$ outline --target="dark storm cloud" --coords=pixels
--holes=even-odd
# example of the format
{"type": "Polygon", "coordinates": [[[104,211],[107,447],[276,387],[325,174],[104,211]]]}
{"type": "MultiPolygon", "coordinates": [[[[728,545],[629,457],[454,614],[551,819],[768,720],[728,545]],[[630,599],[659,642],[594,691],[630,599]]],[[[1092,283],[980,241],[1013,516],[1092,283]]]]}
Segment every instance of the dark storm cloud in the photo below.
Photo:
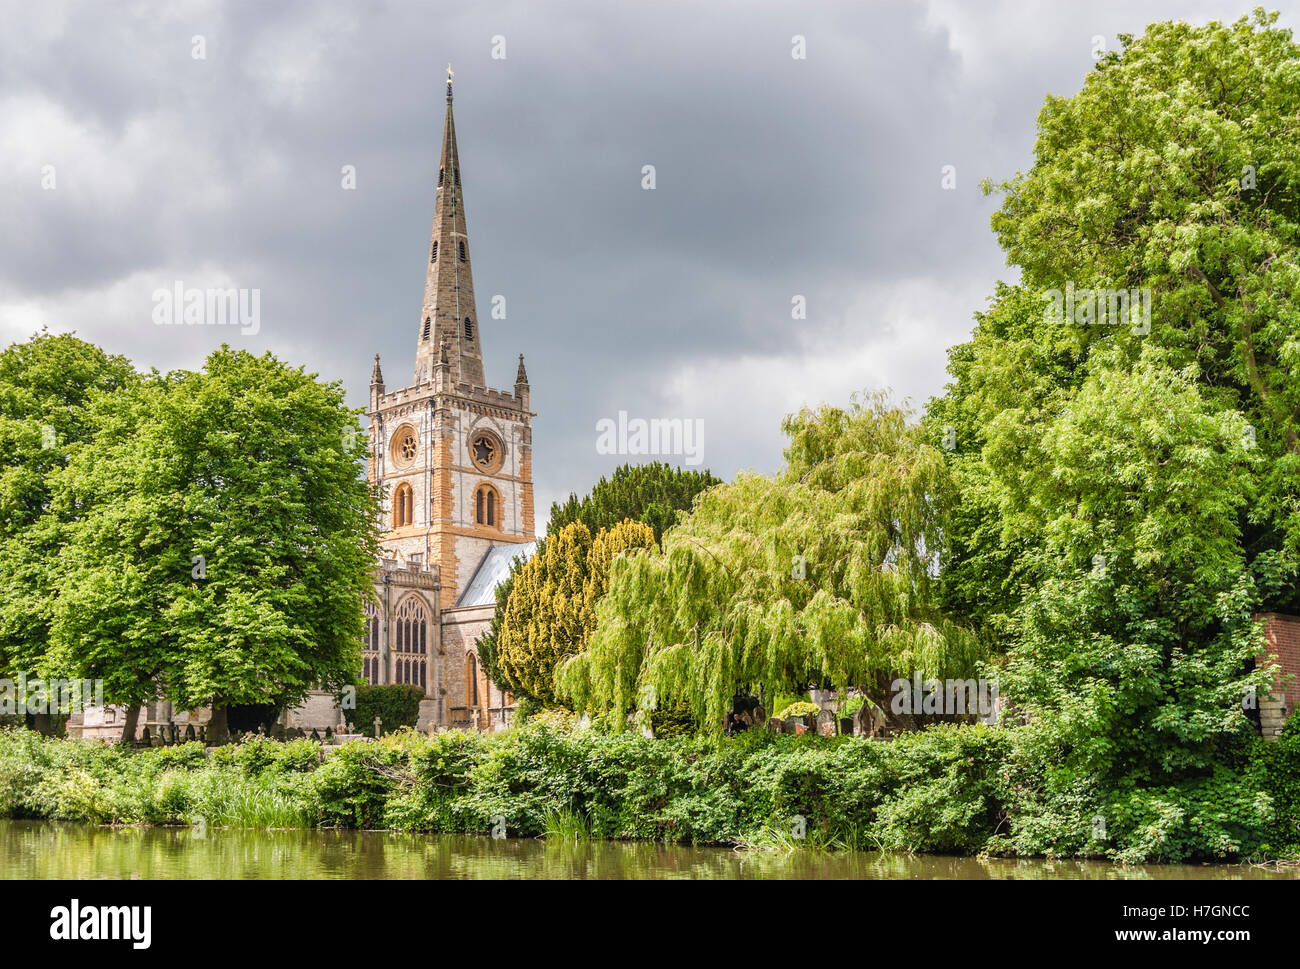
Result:
{"type": "Polygon", "coordinates": [[[0,336],[19,340],[38,323],[79,333],[144,365],[196,367],[221,340],[273,351],[347,385],[352,402],[363,404],[372,355],[381,352],[390,389],[410,380],[432,211],[447,61],[455,66],[457,125],[489,383],[511,386],[516,352],[525,352],[532,381],[539,513],[553,496],[584,488],[620,460],[595,453],[595,421],[618,413],[706,418],[706,463],[728,477],[739,467],[777,467],[781,412],[882,382],[922,400],[943,386],[944,348],[963,337],[998,277],[1010,275],[987,225],[995,200],[979,196],[981,177],[1003,178],[1030,163],[1035,115],[1045,93],[1072,93],[1091,65],[1091,41],[1168,17],[1233,19],[1245,10],[1225,4],[1110,3],[1069,10],[1047,3],[612,4],[606,3],[177,3],[157,6],[12,4],[0,42],[0,219],[0,336]],[[230,285],[262,289],[263,327],[254,338],[214,329],[158,328],[150,323],[151,293],[179,278],[189,286],[230,285]],[[507,297],[508,319],[488,320],[493,294],[507,297]],[[956,165],[957,191],[940,190],[940,168],[956,165]],[[642,165],[656,166],[657,189],[641,190],[642,165]],[[340,188],[342,166],[356,166],[357,190],[340,188]],[[808,299],[808,319],[790,319],[794,295],[808,299]],[[54,164],[59,188],[42,190],[41,170],[54,164]],[[807,60],[791,58],[792,36],[806,37],[807,60]],[[506,59],[489,56],[495,35],[506,38],[506,59]],[[195,35],[206,45],[206,59],[191,57],[195,35]]]}

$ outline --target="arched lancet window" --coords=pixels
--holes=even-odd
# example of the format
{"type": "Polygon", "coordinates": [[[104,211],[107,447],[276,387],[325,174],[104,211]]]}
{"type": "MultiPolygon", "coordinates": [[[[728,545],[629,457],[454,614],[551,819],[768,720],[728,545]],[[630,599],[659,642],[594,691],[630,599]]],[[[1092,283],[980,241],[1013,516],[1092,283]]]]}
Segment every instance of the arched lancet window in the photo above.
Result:
{"type": "Polygon", "coordinates": [[[400,602],[395,614],[395,653],[399,654],[396,658],[394,680],[398,683],[426,686],[428,677],[426,672],[429,611],[419,598],[413,595],[400,602]]]}
{"type": "Polygon", "coordinates": [[[444,184],[444,180],[445,170],[440,168],[438,178],[438,186],[440,187],[444,184]]]}
{"type": "Polygon", "coordinates": [[[477,663],[475,654],[469,652],[466,656],[465,671],[466,680],[465,685],[465,702],[467,706],[478,706],[478,696],[477,663]]]}
{"type": "Polygon", "coordinates": [[[423,604],[418,598],[411,596],[402,602],[396,613],[399,639],[398,651],[423,655],[427,649],[428,612],[423,604]]]}
{"type": "Polygon", "coordinates": [[[463,325],[465,339],[472,340],[474,335],[473,323],[470,317],[465,317],[463,325]]]}
{"type": "Polygon", "coordinates": [[[410,525],[414,523],[413,510],[413,491],[409,483],[403,482],[398,486],[393,495],[393,521],[394,527],[401,527],[410,525]]]}
{"type": "Polygon", "coordinates": [[[459,246],[459,258],[462,262],[466,261],[467,256],[466,253],[466,245],[464,240],[460,240],[458,244],[459,246]]]}
{"type": "Polygon", "coordinates": [[[363,680],[368,683],[375,684],[379,683],[379,672],[378,655],[380,635],[380,620],[378,610],[374,603],[366,602],[365,607],[366,624],[363,639],[363,680]]]}
{"type": "Polygon", "coordinates": [[[475,524],[493,527],[498,527],[498,512],[499,500],[495,489],[489,485],[485,484],[479,486],[475,493],[474,503],[475,515],[475,524]]]}
{"type": "Polygon", "coordinates": [[[431,317],[426,317],[423,325],[422,336],[422,340],[426,341],[429,339],[431,332],[431,317]]]}
{"type": "Polygon", "coordinates": [[[431,262],[436,262],[438,253],[438,240],[434,239],[432,243],[431,250],[431,262]]]}

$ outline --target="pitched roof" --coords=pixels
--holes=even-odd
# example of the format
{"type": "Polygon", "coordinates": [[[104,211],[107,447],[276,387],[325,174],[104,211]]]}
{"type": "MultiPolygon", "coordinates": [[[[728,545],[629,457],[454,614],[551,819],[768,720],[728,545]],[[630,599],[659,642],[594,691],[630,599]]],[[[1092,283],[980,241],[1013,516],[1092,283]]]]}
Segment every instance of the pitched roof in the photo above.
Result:
{"type": "Polygon", "coordinates": [[[535,553],[537,546],[536,541],[528,543],[493,545],[486,550],[467,585],[456,602],[456,608],[473,606],[496,605],[495,591],[498,585],[508,577],[513,563],[517,558],[525,562],[535,553]]]}

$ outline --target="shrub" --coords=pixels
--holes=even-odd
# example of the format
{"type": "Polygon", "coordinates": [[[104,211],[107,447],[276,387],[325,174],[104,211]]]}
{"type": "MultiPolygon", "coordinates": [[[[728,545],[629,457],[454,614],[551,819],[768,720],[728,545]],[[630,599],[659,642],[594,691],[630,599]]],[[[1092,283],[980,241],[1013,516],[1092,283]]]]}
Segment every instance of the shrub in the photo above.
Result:
{"type": "Polygon", "coordinates": [[[408,684],[389,684],[381,685],[359,684],[356,688],[356,707],[350,714],[349,718],[359,733],[368,734],[372,732],[375,718],[380,718],[382,732],[386,734],[404,728],[414,728],[418,721],[420,701],[426,696],[422,688],[408,684]]]}
{"type": "Polygon", "coordinates": [[[790,704],[782,709],[775,715],[777,719],[783,720],[790,717],[801,717],[818,714],[821,708],[816,704],[806,701],[799,701],[790,704]]]}

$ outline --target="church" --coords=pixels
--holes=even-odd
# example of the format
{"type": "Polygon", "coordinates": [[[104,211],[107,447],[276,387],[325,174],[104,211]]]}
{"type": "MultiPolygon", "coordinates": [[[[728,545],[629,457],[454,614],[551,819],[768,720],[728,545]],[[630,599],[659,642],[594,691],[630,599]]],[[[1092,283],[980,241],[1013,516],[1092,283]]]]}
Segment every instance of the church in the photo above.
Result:
{"type": "Polygon", "coordinates": [[[377,355],[369,387],[369,477],[384,488],[384,557],[375,575],[376,604],[369,605],[362,673],[367,682],[413,684],[426,690],[418,727],[492,729],[507,722],[514,700],[489,681],[478,662],[477,643],[493,617],[496,585],[508,575],[512,561],[535,551],[529,383],[521,354],[512,391],[491,388],[485,379],[482,346],[485,334],[477,311],[449,72],[445,116],[423,301],[415,332],[415,360],[410,384],[389,392],[377,355]]]}
{"type": "MultiPolygon", "coordinates": [[[[473,286],[471,255],[454,121],[451,74],[448,70],[445,115],[423,301],[416,325],[414,367],[408,385],[389,391],[376,354],[369,387],[368,477],[383,488],[381,559],[374,572],[374,602],[368,603],[360,679],[371,684],[411,684],[423,690],[417,730],[454,728],[491,731],[509,724],[514,699],[490,681],[479,663],[477,645],[495,613],[495,591],[516,558],[529,558],[535,550],[529,383],[521,354],[512,392],[489,387],[484,372],[481,326],[473,286]]],[[[337,731],[348,718],[331,692],[314,690],[299,707],[282,712],[278,723],[286,729],[337,731]]],[[[136,736],[206,724],[209,710],[179,711],[161,700],[142,709],[136,736]]],[[[75,736],[119,740],[124,710],[111,706],[73,715],[68,731],[75,736]]]]}

